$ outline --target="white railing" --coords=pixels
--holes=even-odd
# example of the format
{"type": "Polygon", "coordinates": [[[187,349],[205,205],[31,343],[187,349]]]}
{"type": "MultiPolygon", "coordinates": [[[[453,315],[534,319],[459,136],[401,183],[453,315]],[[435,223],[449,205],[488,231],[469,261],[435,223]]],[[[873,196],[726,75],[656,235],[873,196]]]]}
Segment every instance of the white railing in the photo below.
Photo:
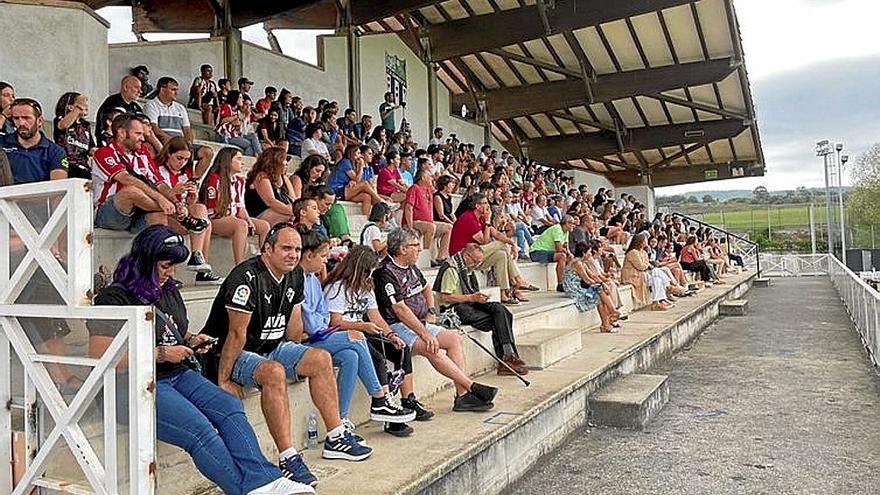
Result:
{"type": "Polygon", "coordinates": [[[760,257],[762,270],[762,274],[766,276],[781,277],[818,276],[828,274],[828,254],[809,255],[805,254],[783,254],[761,253],[760,257]]]}
{"type": "Polygon", "coordinates": [[[829,257],[829,276],[854,324],[875,366],[880,358],[880,294],[835,257],[829,257]]]}
{"type": "Polygon", "coordinates": [[[92,276],[92,207],[89,181],[73,179],[0,188],[0,405],[0,475],[0,494],[29,495],[36,488],[45,488],[55,493],[133,494],[148,495],[155,491],[155,405],[152,314],[148,307],[90,307],[92,276]],[[118,326],[109,346],[100,356],[89,356],[90,326],[98,324],[118,326]],[[127,433],[117,436],[118,402],[128,404],[127,433]],[[117,378],[123,370],[128,376],[123,398],[117,395],[117,378]],[[25,426],[13,443],[13,419],[25,426]],[[119,438],[127,439],[127,449],[118,450],[119,438]],[[11,466],[22,473],[14,481],[11,466]],[[82,383],[70,388],[71,377],[82,383]],[[100,392],[103,404],[96,400],[100,392]]]}

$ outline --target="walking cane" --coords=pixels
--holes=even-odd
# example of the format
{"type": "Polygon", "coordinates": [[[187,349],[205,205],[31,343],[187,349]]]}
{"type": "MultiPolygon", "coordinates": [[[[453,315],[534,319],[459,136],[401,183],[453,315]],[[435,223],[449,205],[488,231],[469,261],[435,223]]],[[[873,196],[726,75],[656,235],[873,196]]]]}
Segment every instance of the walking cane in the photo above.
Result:
{"type": "Polygon", "coordinates": [[[459,331],[462,334],[475,344],[487,354],[493,358],[496,362],[505,367],[515,375],[526,387],[530,387],[530,382],[527,380],[507,363],[497,357],[494,352],[490,350],[477,340],[468,334],[467,332],[460,328],[459,331]]]}

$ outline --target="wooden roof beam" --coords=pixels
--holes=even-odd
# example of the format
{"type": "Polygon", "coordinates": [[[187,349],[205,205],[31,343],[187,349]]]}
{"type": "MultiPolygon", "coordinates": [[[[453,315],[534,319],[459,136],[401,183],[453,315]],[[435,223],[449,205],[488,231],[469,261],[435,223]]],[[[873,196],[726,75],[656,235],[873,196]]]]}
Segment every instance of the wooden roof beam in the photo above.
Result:
{"type": "MultiPolygon", "coordinates": [[[[665,91],[706,84],[723,80],[735,70],[729,58],[616,73],[598,76],[587,92],[582,78],[547,82],[521,86],[501,88],[486,91],[487,119],[497,120],[598,103],[609,103],[615,100],[640,95],[652,95],[665,91]]],[[[452,96],[456,107],[460,107],[465,101],[455,101],[459,96],[452,96]]]]}
{"type": "MultiPolygon", "coordinates": [[[[685,166],[666,167],[651,171],[650,175],[652,187],[660,187],[685,184],[727,179],[764,176],[764,168],[758,163],[754,161],[737,161],[712,164],[705,163],[685,166]],[[706,179],[706,172],[711,170],[718,174],[715,179],[706,179]],[[733,170],[742,169],[743,175],[734,175],[733,170]]],[[[606,177],[617,187],[621,187],[641,184],[644,174],[636,171],[627,170],[606,173],[606,177]]]]}
{"type": "Polygon", "coordinates": [[[438,48],[431,53],[436,61],[489,50],[564,32],[690,3],[693,0],[635,0],[619,1],[597,0],[556,0],[554,8],[547,8],[545,13],[550,32],[545,29],[538,6],[534,5],[431,25],[427,29],[433,46],[438,48]]]}
{"type": "Polygon", "coordinates": [[[530,151],[530,157],[543,162],[554,162],[577,159],[585,157],[610,155],[621,152],[630,152],[699,143],[707,143],[721,139],[734,137],[749,129],[751,125],[748,121],[738,120],[719,120],[714,121],[630,129],[627,135],[622,137],[623,150],[619,149],[618,137],[613,133],[605,131],[582,135],[555,136],[537,139],[528,139],[527,144],[530,151]]]}
{"type": "Polygon", "coordinates": [[[352,19],[352,23],[358,25],[365,24],[412,11],[435,3],[434,1],[428,0],[384,0],[380,2],[365,0],[350,0],[352,19]]]}

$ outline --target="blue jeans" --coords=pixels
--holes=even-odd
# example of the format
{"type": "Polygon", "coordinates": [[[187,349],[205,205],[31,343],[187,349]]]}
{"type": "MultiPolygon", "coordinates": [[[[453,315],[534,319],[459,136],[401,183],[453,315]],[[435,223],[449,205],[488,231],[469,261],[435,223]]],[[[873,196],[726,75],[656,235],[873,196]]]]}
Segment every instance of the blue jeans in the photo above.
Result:
{"type": "Polygon", "coordinates": [[[323,349],[331,354],[333,363],[338,368],[337,385],[339,396],[340,417],[348,418],[355,385],[355,378],[358,377],[370,395],[380,392],[382,388],[376,373],[365,338],[359,339],[351,339],[346,331],[339,331],[331,334],[325,340],[307,345],[317,348],[323,349]]]}
{"type": "Polygon", "coordinates": [[[262,152],[262,146],[256,134],[252,134],[244,136],[229,137],[225,142],[242,148],[244,154],[248,156],[256,156],[262,152]]]}
{"type": "Polygon", "coordinates": [[[199,471],[207,478],[217,484],[227,495],[241,495],[281,477],[280,469],[268,461],[262,453],[256,436],[244,413],[242,402],[191,369],[162,378],[157,381],[156,409],[157,413],[157,435],[159,440],[179,447],[189,453],[199,471]]]}
{"type": "Polygon", "coordinates": [[[526,224],[522,222],[516,222],[515,227],[515,233],[519,250],[522,256],[528,253],[529,248],[534,241],[533,237],[526,224]]]}

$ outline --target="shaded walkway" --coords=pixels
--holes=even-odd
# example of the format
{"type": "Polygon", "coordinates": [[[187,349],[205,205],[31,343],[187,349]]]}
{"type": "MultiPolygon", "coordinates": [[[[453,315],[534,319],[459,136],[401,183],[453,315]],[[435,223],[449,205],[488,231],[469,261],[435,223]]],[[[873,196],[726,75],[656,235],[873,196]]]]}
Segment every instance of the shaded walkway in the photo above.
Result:
{"type": "Polygon", "coordinates": [[[748,317],[719,319],[693,346],[656,371],[670,374],[670,403],[643,432],[598,428],[580,432],[526,475],[508,494],[517,495],[548,493],[649,494],[765,493],[770,494],[880,494],[880,378],[870,367],[856,333],[828,279],[824,278],[775,279],[773,288],[753,288],[747,295],[751,312],[748,317]]]}

